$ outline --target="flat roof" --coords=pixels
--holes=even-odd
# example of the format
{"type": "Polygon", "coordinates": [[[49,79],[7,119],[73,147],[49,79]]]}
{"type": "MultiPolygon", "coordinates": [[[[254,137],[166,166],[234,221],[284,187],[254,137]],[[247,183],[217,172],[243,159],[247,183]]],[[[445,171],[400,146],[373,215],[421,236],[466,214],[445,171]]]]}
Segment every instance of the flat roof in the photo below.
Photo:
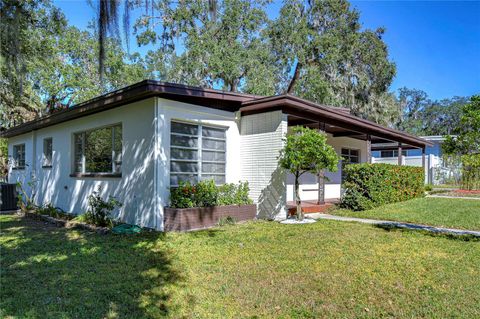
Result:
{"type": "Polygon", "coordinates": [[[322,105],[287,94],[267,97],[191,86],[151,80],[143,81],[78,104],[74,106],[22,124],[1,132],[0,136],[8,138],[78,118],[107,110],[127,104],[156,96],[164,98],[232,112],[239,111],[244,115],[267,112],[273,110],[281,110],[286,113],[311,120],[320,121],[352,131],[370,135],[412,145],[418,147],[423,147],[432,144],[424,139],[365,120],[350,114],[345,109],[322,105]]]}
{"type": "Polygon", "coordinates": [[[152,97],[157,96],[172,100],[185,102],[233,112],[238,110],[241,106],[241,102],[254,99],[260,97],[253,95],[226,91],[202,88],[191,86],[151,80],[145,80],[126,87],[97,97],[75,105],[67,109],[61,110],[19,125],[4,131],[0,132],[0,136],[8,138],[81,117],[104,111],[120,106],[152,97]]]}
{"type": "Polygon", "coordinates": [[[246,115],[265,112],[275,110],[282,110],[282,112],[307,119],[330,124],[343,128],[346,130],[381,138],[418,147],[433,146],[431,142],[416,136],[394,129],[382,126],[374,122],[357,117],[341,110],[337,110],[333,107],[318,104],[289,94],[281,95],[256,99],[243,102],[240,111],[242,115],[246,115]]]}

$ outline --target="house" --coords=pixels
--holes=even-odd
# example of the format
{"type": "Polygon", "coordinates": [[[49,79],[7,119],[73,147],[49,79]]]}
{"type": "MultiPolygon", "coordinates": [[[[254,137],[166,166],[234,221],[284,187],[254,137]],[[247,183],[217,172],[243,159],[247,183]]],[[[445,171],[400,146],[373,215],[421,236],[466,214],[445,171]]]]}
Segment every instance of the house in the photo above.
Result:
{"type": "Polygon", "coordinates": [[[324,131],[328,134],[328,141],[344,158],[337,173],[327,173],[330,182],[318,183],[318,176],[308,175],[302,176],[301,195],[304,200],[313,199],[321,202],[341,197],[341,166],[347,163],[371,162],[371,147],[377,143],[396,142],[400,150],[404,145],[424,150],[431,142],[351,115],[347,110],[320,105],[291,95],[282,95],[263,97],[147,80],[141,82],[4,131],[1,136],[8,138],[10,163],[9,182],[22,182],[26,191],[33,194],[37,204],[51,203],[69,212],[82,213],[87,209],[87,198],[100,184],[104,196],[113,195],[124,204],[116,215],[124,221],[163,231],[164,209],[169,203],[169,189],[184,180],[195,181],[212,178],[217,183],[249,181],[250,195],[257,205],[258,217],[282,219],[286,217],[287,201],[293,198],[293,179],[278,167],[278,156],[289,126],[304,125],[324,131]]]}
{"type": "MultiPolygon", "coordinates": [[[[457,168],[447,164],[443,159],[442,152],[442,145],[445,140],[445,136],[439,136],[420,136],[425,140],[431,142],[433,146],[427,146],[425,152],[426,156],[425,173],[426,183],[431,184],[442,184],[452,180],[460,180],[460,170],[457,168]]],[[[372,149],[373,163],[396,163],[398,158],[397,146],[393,143],[387,143],[383,144],[378,144],[375,149],[372,149]]],[[[422,154],[421,150],[414,148],[402,150],[402,165],[418,166],[422,166],[422,154]]]]}

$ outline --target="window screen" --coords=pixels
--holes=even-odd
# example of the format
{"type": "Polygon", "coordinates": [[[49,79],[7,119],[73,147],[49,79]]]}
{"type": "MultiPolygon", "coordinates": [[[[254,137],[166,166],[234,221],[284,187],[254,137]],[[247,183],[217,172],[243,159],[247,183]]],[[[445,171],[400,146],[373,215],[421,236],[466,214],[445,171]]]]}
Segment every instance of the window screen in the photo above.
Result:
{"type": "Polygon", "coordinates": [[[13,151],[14,167],[20,169],[25,167],[25,144],[19,144],[13,146],[13,151]]]}
{"type": "Polygon", "coordinates": [[[79,173],[120,173],[122,162],[122,125],[116,125],[114,126],[106,127],[87,131],[74,134],[74,172],[79,173]]]}
{"type": "Polygon", "coordinates": [[[360,163],[360,155],[359,150],[344,148],[341,149],[342,165],[342,184],[345,178],[344,169],[347,164],[353,164],[360,163]]]}
{"type": "Polygon", "coordinates": [[[50,167],[52,166],[53,148],[53,142],[52,138],[45,138],[43,141],[43,164],[42,162],[43,167],[50,167]]]}
{"type": "Polygon", "coordinates": [[[188,181],[194,183],[200,180],[206,180],[210,179],[214,180],[217,185],[225,183],[226,142],[226,129],[180,122],[171,122],[171,137],[170,184],[176,187],[180,182],[184,182],[188,181]]]}

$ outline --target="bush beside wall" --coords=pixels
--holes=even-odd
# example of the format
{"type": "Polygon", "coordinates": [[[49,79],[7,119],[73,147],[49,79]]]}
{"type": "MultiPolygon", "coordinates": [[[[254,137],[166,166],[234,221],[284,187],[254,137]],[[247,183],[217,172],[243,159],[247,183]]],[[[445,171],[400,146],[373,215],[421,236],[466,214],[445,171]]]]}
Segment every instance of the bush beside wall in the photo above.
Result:
{"type": "Polygon", "coordinates": [[[182,183],[177,187],[170,189],[170,208],[177,208],[210,207],[216,206],[243,205],[251,204],[254,202],[248,197],[249,189],[248,182],[236,184],[231,183],[219,186],[215,185],[214,180],[208,180],[206,181],[202,181],[196,184],[186,183],[182,183]]]}
{"type": "Polygon", "coordinates": [[[341,205],[346,208],[354,210],[365,210],[380,206],[385,204],[402,201],[424,196],[425,187],[424,182],[424,171],[423,167],[402,166],[387,164],[374,164],[365,163],[348,165],[344,168],[345,177],[344,187],[345,193],[342,198],[341,205]]]}

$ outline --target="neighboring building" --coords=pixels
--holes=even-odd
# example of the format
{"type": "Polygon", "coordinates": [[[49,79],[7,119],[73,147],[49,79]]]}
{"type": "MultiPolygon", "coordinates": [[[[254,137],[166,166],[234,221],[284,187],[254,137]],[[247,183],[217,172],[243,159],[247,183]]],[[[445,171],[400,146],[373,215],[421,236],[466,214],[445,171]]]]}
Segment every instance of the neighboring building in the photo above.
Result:
{"type": "MultiPolygon", "coordinates": [[[[431,142],[432,146],[427,146],[425,150],[426,158],[425,172],[426,176],[426,183],[435,184],[439,184],[444,183],[450,179],[458,179],[459,172],[456,168],[447,167],[442,158],[442,145],[445,140],[445,136],[420,136],[425,140],[431,142]]],[[[372,150],[373,162],[378,163],[396,163],[398,158],[398,146],[393,143],[386,143],[378,146],[379,150],[372,150]]],[[[402,149],[402,163],[405,165],[418,166],[422,166],[422,153],[420,149],[402,149]]]]}
{"type": "MultiPolygon", "coordinates": [[[[442,156],[442,150],[441,145],[445,140],[445,136],[441,136],[435,135],[437,136],[419,136],[422,138],[432,143],[432,146],[427,146],[425,150],[425,155],[433,155],[439,158],[443,157],[442,156]]],[[[372,156],[376,158],[383,158],[398,157],[398,150],[372,150],[372,156]]],[[[407,157],[414,156],[422,156],[422,153],[420,149],[409,149],[402,151],[402,155],[407,157]]]]}
{"type": "MultiPolygon", "coordinates": [[[[5,131],[1,135],[8,138],[10,163],[9,182],[22,182],[27,192],[34,195],[36,204],[50,203],[67,211],[79,214],[87,210],[87,196],[101,185],[103,196],[114,195],[124,204],[116,215],[126,222],[163,230],[163,208],[169,204],[169,190],[183,180],[195,181],[212,178],[217,184],[249,181],[250,195],[257,205],[259,218],[286,218],[287,200],[293,199],[293,181],[278,165],[278,155],[284,144],[284,138],[290,126],[302,125],[323,130],[327,133],[328,141],[345,160],[354,163],[371,161],[371,148],[378,143],[394,142],[423,149],[431,144],[423,139],[358,118],[341,109],[320,105],[289,95],[262,97],[147,80],[5,131]]],[[[331,181],[319,184],[316,176],[306,175],[302,177],[301,193],[302,199],[335,199],[341,196],[342,162],[338,172],[326,174],[331,181]]]]}

